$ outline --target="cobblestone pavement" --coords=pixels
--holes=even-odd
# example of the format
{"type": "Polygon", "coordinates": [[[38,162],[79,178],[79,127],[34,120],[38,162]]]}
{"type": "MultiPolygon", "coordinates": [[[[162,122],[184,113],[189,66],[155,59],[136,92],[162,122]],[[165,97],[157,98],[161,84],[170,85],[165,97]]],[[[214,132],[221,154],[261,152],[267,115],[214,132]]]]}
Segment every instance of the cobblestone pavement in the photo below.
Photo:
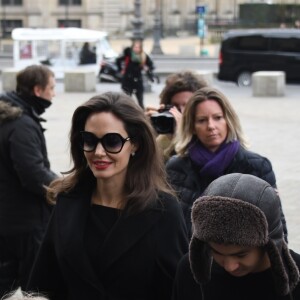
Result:
{"type": "MultiPolygon", "coordinates": [[[[221,90],[228,97],[239,114],[243,128],[249,139],[251,145],[250,149],[267,157],[271,160],[277,179],[278,188],[282,199],[283,207],[287,222],[289,233],[289,244],[291,248],[300,253],[300,235],[297,230],[300,223],[299,215],[300,207],[299,194],[300,196],[300,159],[298,155],[300,144],[300,123],[299,119],[300,105],[300,101],[299,96],[300,86],[292,85],[287,85],[285,96],[276,98],[267,98],[253,97],[251,88],[239,88],[232,84],[222,83],[215,81],[214,86],[221,90]]],[[[76,107],[96,94],[108,91],[120,91],[120,86],[116,84],[97,84],[97,90],[93,93],[65,93],[63,89],[63,83],[57,83],[57,94],[53,101],[53,104],[43,116],[48,120],[45,124],[49,156],[53,169],[57,172],[63,172],[69,170],[68,136],[72,113],[76,107]]],[[[152,86],[152,92],[145,94],[145,105],[157,105],[159,101],[158,96],[164,83],[152,86]]]]}

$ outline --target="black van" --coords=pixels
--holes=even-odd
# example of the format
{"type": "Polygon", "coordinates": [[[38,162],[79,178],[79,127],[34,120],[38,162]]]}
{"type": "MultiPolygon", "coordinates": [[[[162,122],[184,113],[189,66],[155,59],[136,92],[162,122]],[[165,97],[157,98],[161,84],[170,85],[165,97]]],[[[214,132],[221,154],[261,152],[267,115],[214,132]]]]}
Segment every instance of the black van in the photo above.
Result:
{"type": "Polygon", "coordinates": [[[300,82],[300,29],[295,29],[278,28],[274,29],[260,29],[238,30],[231,30],[224,34],[220,49],[218,79],[220,80],[236,82],[240,86],[247,86],[251,85],[251,73],[258,71],[284,71],[286,75],[286,82],[300,82]]]}

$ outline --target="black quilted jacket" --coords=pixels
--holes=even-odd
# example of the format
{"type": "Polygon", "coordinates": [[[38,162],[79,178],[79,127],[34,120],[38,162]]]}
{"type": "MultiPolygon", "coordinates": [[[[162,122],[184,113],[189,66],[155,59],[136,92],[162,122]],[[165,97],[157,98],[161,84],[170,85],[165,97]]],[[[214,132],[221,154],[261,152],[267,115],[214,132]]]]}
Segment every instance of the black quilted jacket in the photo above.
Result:
{"type": "MultiPolygon", "coordinates": [[[[191,207],[194,201],[199,197],[200,197],[206,188],[215,178],[200,178],[196,167],[192,162],[189,157],[172,156],[169,160],[166,165],[169,181],[179,197],[190,236],[191,236],[191,207]]],[[[271,163],[268,159],[258,154],[244,149],[241,146],[230,165],[225,171],[223,175],[233,173],[237,173],[250,174],[258,177],[266,181],[276,189],[276,180],[271,163]]],[[[287,230],[285,218],[282,211],[282,220],[285,236],[287,240],[287,230]]]]}

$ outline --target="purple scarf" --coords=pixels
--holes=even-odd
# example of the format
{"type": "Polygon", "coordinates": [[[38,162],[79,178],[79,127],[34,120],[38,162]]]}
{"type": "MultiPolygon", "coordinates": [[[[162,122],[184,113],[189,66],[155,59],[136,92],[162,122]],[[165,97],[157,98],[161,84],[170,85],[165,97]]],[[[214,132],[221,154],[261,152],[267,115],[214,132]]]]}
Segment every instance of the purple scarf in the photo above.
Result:
{"type": "Polygon", "coordinates": [[[199,173],[201,177],[208,177],[217,178],[224,174],[224,170],[228,167],[231,162],[236,154],[240,146],[239,141],[234,141],[227,143],[223,143],[220,147],[216,152],[212,152],[205,148],[199,140],[191,142],[188,150],[188,154],[193,163],[200,169],[199,173]]]}

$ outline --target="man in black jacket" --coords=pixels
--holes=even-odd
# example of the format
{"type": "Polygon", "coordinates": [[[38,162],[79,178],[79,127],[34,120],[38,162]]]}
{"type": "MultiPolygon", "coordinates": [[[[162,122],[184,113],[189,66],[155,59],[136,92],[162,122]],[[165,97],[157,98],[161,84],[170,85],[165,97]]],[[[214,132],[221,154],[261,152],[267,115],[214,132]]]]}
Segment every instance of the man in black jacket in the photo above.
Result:
{"type": "Polygon", "coordinates": [[[17,73],[17,84],[16,91],[0,94],[0,217],[0,296],[19,286],[24,287],[50,213],[50,208],[45,201],[45,187],[58,176],[51,171],[47,153],[44,131],[41,122],[46,121],[39,116],[51,105],[51,101],[55,94],[55,82],[54,73],[44,65],[32,65],[17,73]]]}

